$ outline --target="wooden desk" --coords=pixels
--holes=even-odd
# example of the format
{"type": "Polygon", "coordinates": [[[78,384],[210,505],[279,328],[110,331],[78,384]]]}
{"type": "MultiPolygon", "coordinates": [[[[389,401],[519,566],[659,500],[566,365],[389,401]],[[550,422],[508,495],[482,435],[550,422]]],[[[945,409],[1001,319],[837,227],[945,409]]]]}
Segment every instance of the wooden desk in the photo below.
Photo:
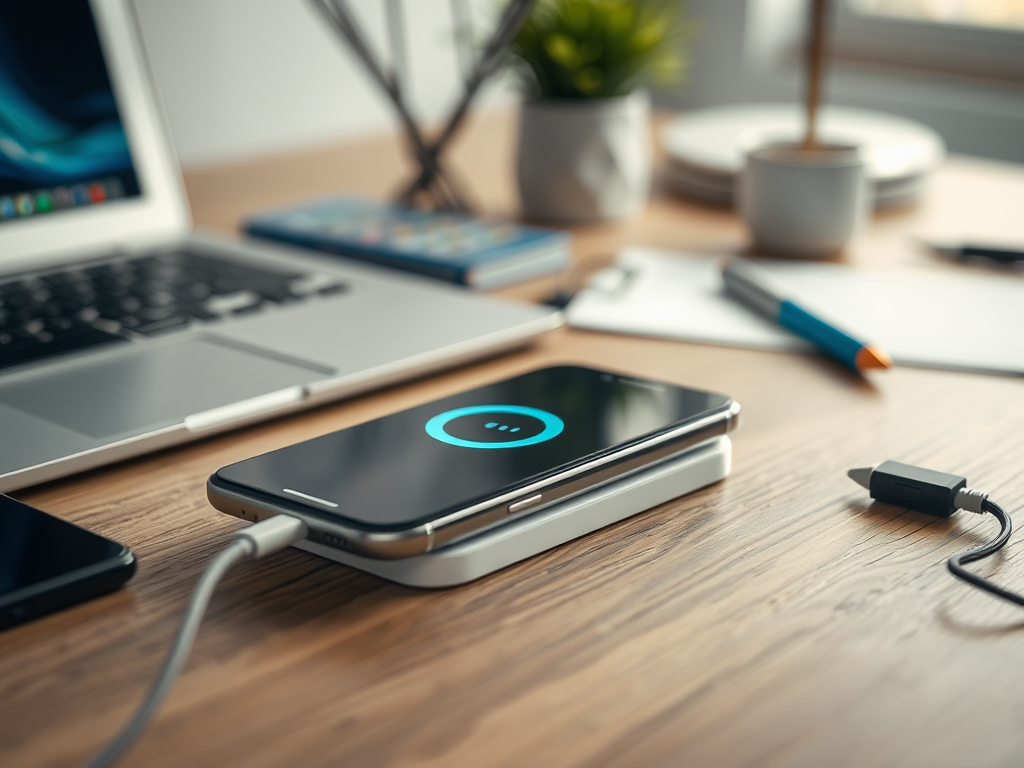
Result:
{"type": "MultiPolygon", "coordinates": [[[[725,482],[532,559],[458,590],[427,592],[405,589],[295,550],[237,568],[218,591],[187,671],[125,766],[739,766],[1020,765],[1024,760],[1024,612],[963,586],[946,573],[945,557],[992,534],[995,522],[961,515],[945,522],[866,502],[866,495],[844,476],[847,468],[891,457],[964,474],[1011,510],[1024,507],[1024,390],[1020,379],[901,369],[863,381],[821,358],[609,336],[565,330],[524,352],[19,493],[19,498],[130,544],[141,563],[127,590],[0,634],[0,766],[75,766],[115,731],[149,685],[200,573],[239,523],[207,505],[203,481],[220,465],[548,363],[578,361],[729,393],[745,406],[730,477],[725,482]]],[[[402,169],[388,140],[376,140],[188,175],[197,222],[231,229],[243,212],[340,189],[381,195],[397,183],[402,169]]],[[[851,258],[883,267],[910,263],[949,269],[910,248],[905,234],[924,224],[985,225],[986,218],[1020,229],[1024,168],[955,159],[940,172],[923,209],[884,216],[854,248],[851,258]]],[[[744,235],[731,214],[658,195],[648,212],[630,222],[578,230],[578,259],[589,265],[607,258],[624,242],[723,251],[741,247],[744,235]]],[[[459,149],[458,164],[488,210],[512,211],[510,121],[493,117],[472,124],[459,149]]],[[[1021,533],[1002,554],[977,569],[1024,589],[1021,533]]],[[[528,298],[544,294],[552,285],[534,284],[507,292],[528,298]]]]}

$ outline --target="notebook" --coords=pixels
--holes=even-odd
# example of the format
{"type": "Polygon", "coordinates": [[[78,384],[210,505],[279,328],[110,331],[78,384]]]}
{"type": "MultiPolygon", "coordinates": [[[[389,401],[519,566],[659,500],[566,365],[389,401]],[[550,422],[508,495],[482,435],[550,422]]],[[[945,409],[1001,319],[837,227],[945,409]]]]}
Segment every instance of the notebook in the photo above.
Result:
{"type": "MultiPolygon", "coordinates": [[[[991,276],[923,272],[870,272],[833,264],[758,260],[760,265],[790,289],[795,300],[842,328],[885,349],[899,365],[1019,375],[1024,374],[1024,280],[1015,275],[991,276]]],[[[578,328],[676,339],[729,346],[788,351],[810,351],[811,345],[724,295],[719,257],[631,247],[621,252],[615,265],[599,272],[566,308],[567,323],[578,328]]]]}
{"type": "Polygon", "coordinates": [[[252,235],[427,275],[481,289],[490,289],[548,274],[560,272],[568,266],[570,258],[570,236],[566,233],[501,221],[491,221],[452,212],[427,212],[355,197],[339,197],[316,201],[285,210],[262,214],[245,222],[246,231],[252,235]]]}

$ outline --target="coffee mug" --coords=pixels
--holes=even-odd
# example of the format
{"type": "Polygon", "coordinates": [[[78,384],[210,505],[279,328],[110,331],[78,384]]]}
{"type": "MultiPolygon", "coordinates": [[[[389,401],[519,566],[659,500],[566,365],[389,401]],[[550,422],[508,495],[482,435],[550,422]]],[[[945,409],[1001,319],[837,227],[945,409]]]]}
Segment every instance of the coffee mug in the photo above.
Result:
{"type": "Polygon", "coordinates": [[[742,217],[752,233],[755,245],[760,250],[783,255],[813,258],[829,257],[839,252],[864,223],[870,200],[870,192],[863,155],[856,146],[829,144],[808,151],[793,143],[778,143],[758,147],[748,152],[738,188],[738,206],[742,217]]]}

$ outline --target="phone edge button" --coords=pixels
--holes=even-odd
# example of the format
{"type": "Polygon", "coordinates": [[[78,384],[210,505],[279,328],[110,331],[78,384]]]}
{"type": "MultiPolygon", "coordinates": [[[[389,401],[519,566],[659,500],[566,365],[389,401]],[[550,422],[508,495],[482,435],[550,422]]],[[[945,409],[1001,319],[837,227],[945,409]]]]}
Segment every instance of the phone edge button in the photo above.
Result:
{"type": "Polygon", "coordinates": [[[536,504],[540,502],[542,498],[542,494],[537,494],[533,496],[508,505],[508,514],[513,514],[536,504]]]}

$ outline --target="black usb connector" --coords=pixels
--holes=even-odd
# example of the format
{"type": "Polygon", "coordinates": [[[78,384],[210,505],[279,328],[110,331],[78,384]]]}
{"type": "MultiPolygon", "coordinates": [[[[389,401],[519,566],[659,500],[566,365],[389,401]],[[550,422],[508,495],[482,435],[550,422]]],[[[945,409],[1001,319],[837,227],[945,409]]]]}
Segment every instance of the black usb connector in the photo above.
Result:
{"type": "Polygon", "coordinates": [[[990,513],[1000,522],[1001,530],[997,537],[983,546],[955,555],[948,560],[947,565],[953,575],[978,588],[1024,607],[1024,597],[1004,589],[965,569],[963,565],[986,557],[1004,547],[1012,532],[1012,523],[1009,516],[1001,507],[989,500],[988,494],[968,488],[966,478],[892,461],[886,461],[876,466],[849,470],[848,476],[869,491],[872,498],[881,502],[903,507],[938,517],[949,517],[961,509],[979,514],[990,513]]]}
{"type": "Polygon", "coordinates": [[[848,472],[849,477],[867,489],[873,499],[935,516],[948,517],[961,509],[979,513],[983,513],[982,504],[988,498],[986,494],[967,489],[966,478],[900,463],[890,460],[874,467],[853,469],[848,472]]]}

